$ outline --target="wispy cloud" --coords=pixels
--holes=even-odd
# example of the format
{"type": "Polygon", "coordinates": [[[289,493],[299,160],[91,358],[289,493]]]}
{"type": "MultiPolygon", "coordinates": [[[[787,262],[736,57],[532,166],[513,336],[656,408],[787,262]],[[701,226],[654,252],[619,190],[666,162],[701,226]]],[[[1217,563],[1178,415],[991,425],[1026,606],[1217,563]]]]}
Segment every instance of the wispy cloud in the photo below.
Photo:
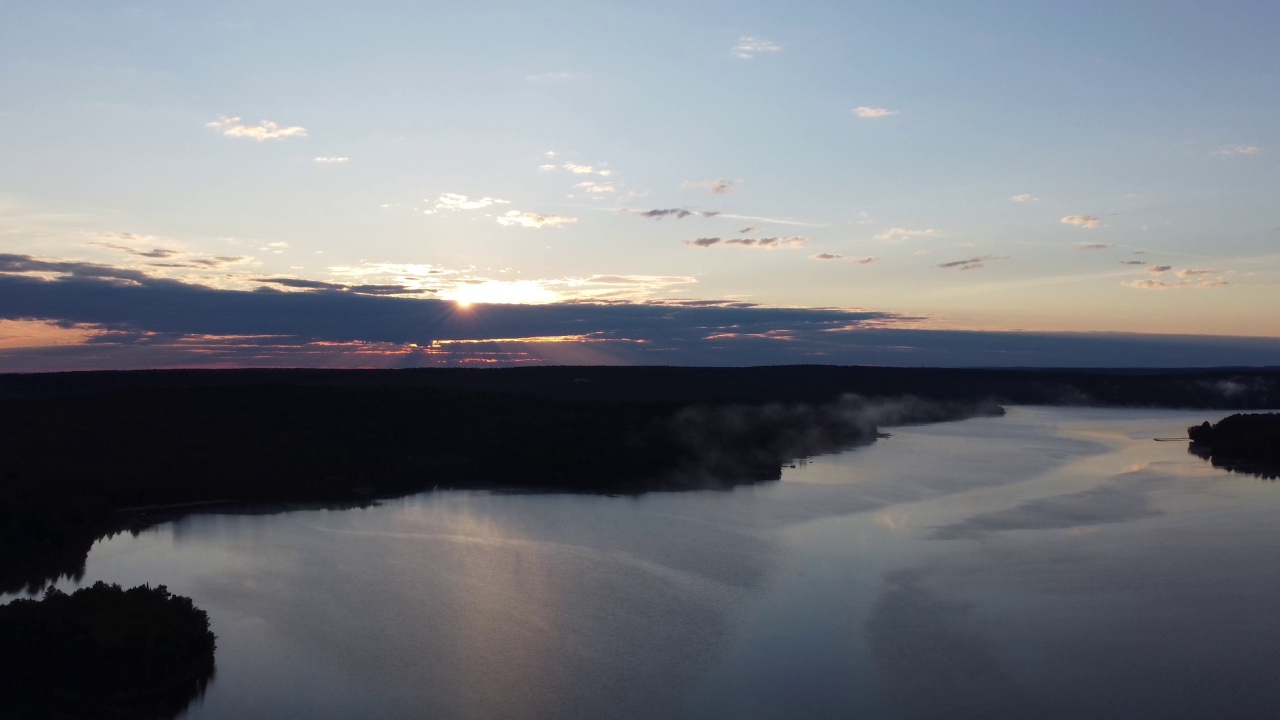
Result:
{"type": "Polygon", "coordinates": [[[713,194],[726,194],[732,191],[734,185],[740,184],[744,181],[737,179],[732,180],[721,178],[719,179],[704,181],[683,181],[682,186],[687,189],[703,189],[708,191],[713,194]]]}
{"type": "Polygon", "coordinates": [[[345,164],[349,162],[349,157],[333,156],[328,156],[326,157],[314,157],[313,162],[317,164],[327,165],[338,164],[345,164]]]}
{"type": "Polygon", "coordinates": [[[1257,146],[1243,146],[1237,145],[1235,146],[1225,146],[1214,152],[1213,155],[1226,156],[1244,155],[1249,156],[1262,154],[1264,148],[1257,146]]]}
{"type": "Polygon", "coordinates": [[[1172,266],[1168,265],[1154,265],[1146,268],[1146,272],[1156,274],[1160,274],[1168,271],[1172,269],[1172,266]]]}
{"type": "Polygon", "coordinates": [[[1218,278],[1194,281],[1186,279],[1175,281],[1167,281],[1155,279],[1145,279],[1126,282],[1121,284],[1131,288],[1147,290],[1163,290],[1189,288],[1207,289],[1220,287],[1230,284],[1224,279],[1218,278]]]}
{"type": "Polygon", "coordinates": [[[259,141],[306,137],[309,132],[301,126],[283,126],[271,121],[263,121],[257,125],[245,125],[239,117],[223,117],[205,125],[228,137],[252,139],[259,141]]]}
{"type": "Polygon", "coordinates": [[[969,270],[982,268],[986,262],[996,260],[1007,259],[1007,256],[984,255],[961,260],[938,264],[938,268],[950,269],[969,270]]]}
{"type": "Polygon", "coordinates": [[[417,288],[399,284],[361,284],[355,285],[297,278],[279,277],[258,277],[250,278],[252,282],[310,291],[347,292],[363,295],[382,296],[412,295],[435,291],[417,288]]]}
{"type": "Polygon", "coordinates": [[[1041,199],[1032,195],[1024,193],[1010,197],[1011,201],[1020,203],[1037,202],[1041,199]]]}
{"type": "Polygon", "coordinates": [[[899,114],[900,111],[868,106],[861,106],[854,108],[852,112],[860,118],[873,119],[887,117],[899,114]]]}
{"type": "Polygon", "coordinates": [[[483,209],[495,204],[510,204],[509,200],[486,197],[472,199],[468,196],[455,193],[444,193],[436,201],[433,209],[424,211],[425,214],[433,214],[439,211],[454,211],[483,209]]]}
{"type": "MultiPolygon", "coordinates": [[[[570,173],[583,175],[588,174],[595,174],[604,177],[608,177],[612,175],[612,171],[607,169],[597,169],[593,166],[589,165],[577,164],[570,162],[566,162],[561,166],[570,173]]],[[[544,165],[543,168],[548,167],[544,165]]]]}
{"type": "Polygon", "coordinates": [[[1093,243],[1089,244],[1078,244],[1073,246],[1072,250],[1077,252],[1084,251],[1089,251],[1107,249],[1109,246],[1103,243],[1093,243]]]}
{"type": "Polygon", "coordinates": [[[181,262],[167,263],[151,263],[156,267],[193,268],[204,269],[216,269],[231,265],[241,264],[252,260],[252,258],[244,256],[215,256],[213,257],[193,257],[183,258],[181,262]]]}
{"type": "Polygon", "coordinates": [[[1202,275],[1212,274],[1217,272],[1213,270],[1203,269],[1185,269],[1177,271],[1176,275],[1181,278],[1185,278],[1202,275]]]}
{"type": "Polygon", "coordinates": [[[603,194],[612,193],[616,190],[615,186],[610,183],[599,183],[588,181],[574,185],[574,189],[580,189],[587,193],[594,194],[603,194]]]}
{"type": "Polygon", "coordinates": [[[92,241],[87,245],[102,247],[123,252],[140,257],[156,259],[166,259],[178,254],[178,251],[164,248],[154,248],[150,250],[142,250],[108,242],[92,241]]]}
{"type": "Polygon", "coordinates": [[[892,228],[884,232],[876,235],[873,239],[883,242],[897,243],[916,238],[935,237],[942,235],[937,231],[933,229],[913,230],[902,228],[892,228]]]}
{"type": "Polygon", "coordinates": [[[1066,224],[1087,229],[1094,229],[1101,226],[1100,220],[1096,217],[1091,215],[1072,215],[1061,218],[1060,222],[1066,224]]]}
{"type": "MultiPolygon", "coordinates": [[[[827,227],[827,224],[802,221],[785,218],[778,218],[726,213],[719,213],[720,217],[758,222],[795,226],[808,227],[827,227]]],[[[743,233],[748,232],[743,229],[743,233]]]]}
{"type": "Polygon", "coordinates": [[[1136,265],[1138,266],[1147,264],[1145,261],[1137,260],[1124,260],[1119,263],[1123,265],[1136,265]]]}
{"type": "MultiPolygon", "coordinates": [[[[100,247],[150,261],[145,264],[149,272],[156,271],[162,273],[166,269],[182,269],[202,271],[222,269],[228,266],[249,262],[253,259],[245,256],[212,256],[190,253],[182,249],[158,246],[159,238],[152,236],[126,232],[102,232],[95,235],[103,239],[86,242],[87,246],[100,247]]],[[[157,280],[165,276],[156,274],[157,280]]]]}
{"type": "Polygon", "coordinates": [[[704,248],[719,245],[766,249],[790,248],[802,246],[808,242],[807,238],[800,236],[790,237],[738,238],[723,239],[718,237],[707,237],[686,241],[685,244],[704,248]]]}
{"type": "Polygon", "coordinates": [[[738,58],[743,59],[753,59],[757,54],[768,53],[775,53],[779,52],[784,48],[780,45],[768,40],[748,36],[744,36],[739,39],[738,43],[733,49],[733,55],[738,58]]]}
{"type": "Polygon", "coordinates": [[[127,232],[100,232],[95,234],[101,239],[87,242],[86,245],[101,247],[129,254],[134,256],[152,259],[167,259],[179,254],[179,250],[157,246],[159,239],[153,236],[127,232]]]}
{"type": "Polygon", "coordinates": [[[673,208],[642,210],[623,208],[619,212],[657,220],[661,220],[668,217],[672,217],[676,219],[683,219],[690,216],[710,217],[714,217],[720,214],[719,211],[693,211],[681,208],[673,208]]]}
{"type": "Polygon", "coordinates": [[[822,261],[827,261],[846,260],[851,263],[861,265],[868,265],[876,262],[880,259],[874,256],[858,257],[848,257],[840,254],[828,253],[825,252],[810,256],[810,259],[822,261]]]}
{"type": "Polygon", "coordinates": [[[550,227],[554,228],[578,222],[578,218],[522,212],[513,210],[495,218],[500,225],[512,227],[522,227],[538,229],[545,227],[550,227]]]}

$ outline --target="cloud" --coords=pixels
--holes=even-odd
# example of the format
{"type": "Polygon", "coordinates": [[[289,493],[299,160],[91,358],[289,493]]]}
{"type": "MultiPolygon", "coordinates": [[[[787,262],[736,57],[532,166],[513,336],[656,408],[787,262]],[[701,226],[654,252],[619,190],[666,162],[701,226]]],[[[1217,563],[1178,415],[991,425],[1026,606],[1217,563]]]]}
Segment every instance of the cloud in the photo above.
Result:
{"type": "Polygon", "coordinates": [[[1101,226],[1098,218],[1091,215],[1074,215],[1061,218],[1060,222],[1066,224],[1088,229],[1094,229],[1101,226]]]}
{"type": "Polygon", "coordinates": [[[747,36],[742,36],[739,41],[732,51],[734,56],[741,59],[753,59],[757,54],[766,53],[778,53],[784,48],[780,45],[771,41],[747,36]]]}
{"type": "Polygon", "coordinates": [[[933,229],[915,230],[911,230],[903,228],[893,228],[882,233],[875,235],[874,239],[880,241],[894,243],[905,241],[909,239],[925,237],[939,237],[940,233],[933,229]]]}
{"type": "MultiPolygon", "coordinates": [[[[299,292],[224,290],[151,278],[136,273],[83,264],[45,261],[27,256],[0,256],[0,319],[46,319],[160,333],[299,337],[318,341],[417,342],[513,337],[575,335],[594,332],[641,337],[697,339],[710,331],[742,326],[748,332],[807,327],[819,330],[853,323],[894,320],[894,314],[834,309],[779,309],[745,314],[755,304],[722,300],[663,299],[653,304],[628,302],[597,304],[588,302],[535,305],[473,306],[470,316],[460,316],[455,303],[426,298],[386,297],[420,290],[400,285],[361,285],[282,277],[257,277],[255,282],[293,289],[299,292]],[[63,279],[51,280],[35,276],[8,274],[12,270],[45,271],[52,267],[64,272],[63,279]],[[100,278],[123,274],[142,280],[125,291],[100,278]]],[[[586,285],[620,290],[694,283],[695,278],[633,275],[598,275],[578,281],[586,285]]]]}
{"type": "Polygon", "coordinates": [[[874,256],[858,257],[848,257],[840,254],[828,253],[825,252],[810,256],[810,259],[823,261],[846,260],[851,263],[861,265],[868,265],[876,262],[880,259],[874,256]]]}
{"type": "Polygon", "coordinates": [[[1072,251],[1086,251],[1107,249],[1109,247],[1107,244],[1099,243],[1092,243],[1090,244],[1079,244],[1072,247],[1072,251]]]}
{"type": "Polygon", "coordinates": [[[35,275],[49,275],[80,279],[138,284],[144,284],[161,281],[141,271],[90,262],[39,259],[28,255],[10,254],[0,254],[0,274],[35,275]]]}
{"type": "Polygon", "coordinates": [[[242,263],[252,259],[245,256],[214,256],[216,257],[193,258],[189,258],[177,263],[153,263],[152,265],[158,267],[178,267],[217,268],[242,263]]]}
{"type": "Polygon", "coordinates": [[[693,211],[681,208],[653,209],[647,210],[625,209],[625,208],[618,211],[626,214],[630,214],[657,220],[661,220],[667,217],[673,217],[676,219],[683,219],[690,216],[710,217],[714,217],[720,214],[719,211],[693,211]]]}
{"type": "Polygon", "coordinates": [[[1177,272],[1176,275],[1181,278],[1186,278],[1190,277],[1215,273],[1217,271],[1205,269],[1184,269],[1177,272]]]}
{"type": "Polygon", "coordinates": [[[594,182],[589,181],[576,184],[572,187],[576,189],[581,189],[590,194],[603,194],[615,192],[616,188],[610,183],[599,184],[594,182]]]}
{"type": "Polygon", "coordinates": [[[610,285],[641,285],[652,284],[656,280],[663,284],[696,282],[696,279],[688,276],[659,276],[637,275],[593,275],[588,278],[587,282],[610,285]]]}
{"type": "Polygon", "coordinates": [[[744,181],[737,179],[732,180],[721,178],[707,181],[684,181],[681,186],[687,189],[704,189],[714,194],[726,194],[732,191],[734,185],[740,184],[744,181]]]}
{"type": "Polygon", "coordinates": [[[720,244],[727,246],[734,246],[754,248],[771,249],[798,247],[807,243],[808,239],[801,236],[794,236],[790,237],[734,238],[705,237],[684,242],[686,244],[698,247],[709,247],[720,244]]]}
{"type": "Polygon", "coordinates": [[[1154,265],[1146,268],[1146,272],[1157,274],[1163,273],[1172,269],[1172,266],[1168,265],[1154,265]]]}
{"type": "MultiPolygon", "coordinates": [[[[150,277],[140,272],[90,263],[5,254],[0,257],[0,321],[20,321],[74,329],[59,344],[39,343],[0,349],[0,370],[32,370],[223,365],[383,367],[459,363],[501,357],[508,363],[534,361],[579,364],[743,365],[816,363],[935,366],[988,365],[1051,366],[1068,356],[1090,366],[1184,366],[1234,364],[1273,364],[1280,347],[1277,339],[1186,338],[1116,334],[984,333],[910,329],[924,317],[831,308],[770,308],[734,299],[661,298],[642,301],[555,302],[541,305],[474,305],[462,312],[455,303],[422,296],[388,296],[418,288],[400,283],[368,284],[314,281],[303,278],[260,277],[255,280],[294,292],[225,290],[150,277]],[[453,341],[476,351],[440,350],[453,341]]],[[[577,281],[606,293],[660,287],[669,282],[695,283],[695,279],[599,275],[577,281]]],[[[1219,287],[1225,280],[1208,278],[1174,284],[1149,281],[1137,286],[1152,289],[1219,287]]],[[[430,266],[397,266],[396,270],[431,273],[430,266]]]]}
{"type": "Polygon", "coordinates": [[[482,209],[495,204],[510,204],[509,200],[486,197],[472,199],[465,195],[453,193],[445,193],[438,198],[433,210],[425,211],[427,215],[439,211],[453,211],[482,209]]]}
{"type": "Polygon", "coordinates": [[[314,163],[323,165],[344,164],[349,163],[349,157],[331,156],[325,157],[316,157],[312,159],[314,163]]]}
{"type": "Polygon", "coordinates": [[[540,165],[538,169],[542,172],[553,172],[557,170],[559,166],[552,164],[544,164],[540,165]]]}
{"type": "Polygon", "coordinates": [[[1224,146],[1212,154],[1222,156],[1247,155],[1258,155],[1263,152],[1263,148],[1258,146],[1224,146]]]}
{"type": "Polygon", "coordinates": [[[1007,259],[1007,256],[984,255],[961,260],[938,264],[938,268],[968,270],[982,268],[987,261],[1007,259]]]}
{"type": "Polygon", "coordinates": [[[276,285],[303,290],[310,290],[334,292],[349,292],[357,294],[381,296],[388,295],[411,295],[434,291],[421,288],[415,288],[404,285],[382,284],[366,284],[354,285],[296,278],[272,277],[252,278],[253,282],[276,285]]]}
{"type": "Polygon", "coordinates": [[[828,227],[828,224],[822,223],[817,223],[795,220],[787,218],[778,218],[726,213],[719,213],[720,217],[756,222],[794,226],[811,227],[828,227]]]}
{"type": "Polygon", "coordinates": [[[866,106],[855,107],[852,112],[860,118],[865,118],[870,119],[887,117],[899,114],[900,111],[866,106]]]}
{"type": "Polygon", "coordinates": [[[1185,279],[1177,281],[1166,281],[1155,279],[1146,279],[1130,281],[1122,284],[1131,288],[1149,290],[1163,290],[1188,288],[1209,289],[1224,286],[1228,284],[1227,280],[1220,278],[1193,281],[1185,279]]]}
{"type": "Polygon", "coordinates": [[[1124,260],[1119,263],[1125,265],[1145,265],[1146,263],[1145,261],[1137,260],[1124,260]]]}
{"type": "MultiPolygon", "coordinates": [[[[185,268],[201,270],[216,269],[245,262],[252,258],[244,256],[193,256],[180,250],[158,247],[142,249],[123,244],[103,241],[89,241],[86,245],[104,248],[151,260],[169,260],[169,262],[149,262],[148,266],[154,268],[185,268]]],[[[102,237],[113,237],[136,242],[153,242],[157,239],[150,236],[141,236],[130,233],[101,233],[102,237]]]]}
{"type": "Polygon", "coordinates": [[[1017,195],[1011,197],[1010,200],[1014,202],[1024,203],[1031,202],[1037,202],[1041,199],[1026,193],[1017,195]]]}
{"type": "MultiPolygon", "coordinates": [[[[466,310],[436,297],[391,297],[323,289],[299,292],[226,290],[138,276],[139,284],[103,280],[130,272],[91,264],[0,255],[0,319],[73,329],[60,344],[0,349],[0,371],[220,366],[309,367],[402,367],[467,364],[479,359],[511,364],[744,366],[806,364],[938,367],[1010,366],[1035,367],[1176,367],[1273,364],[1280,355],[1280,339],[1170,336],[1115,333],[972,332],[920,329],[923,317],[886,312],[832,308],[772,308],[730,299],[671,298],[648,302],[565,302],[536,305],[474,305],[466,310]],[[52,267],[59,271],[56,280],[41,276],[52,267]],[[17,267],[36,274],[14,274],[17,267]]],[[[617,278],[619,290],[636,286],[625,276],[598,276],[603,284],[617,278]]]]}
{"type": "Polygon", "coordinates": [[[298,126],[289,126],[285,127],[271,121],[263,121],[258,125],[251,126],[243,124],[240,117],[223,117],[205,125],[229,137],[251,139],[260,141],[307,137],[308,132],[305,128],[298,126]]]}
{"type": "Polygon", "coordinates": [[[179,251],[165,248],[154,248],[150,250],[141,250],[125,245],[102,241],[89,241],[87,245],[102,247],[126,253],[132,255],[140,257],[156,259],[166,259],[179,254],[179,251]]]}
{"type": "Polygon", "coordinates": [[[566,170],[574,174],[596,174],[604,177],[608,177],[612,175],[612,170],[604,169],[597,170],[594,166],[578,164],[567,162],[561,166],[566,170]]]}
{"type": "Polygon", "coordinates": [[[549,215],[542,215],[534,213],[516,211],[512,210],[494,219],[501,225],[511,227],[515,226],[539,229],[545,227],[560,227],[567,224],[576,223],[578,218],[549,215]]]}

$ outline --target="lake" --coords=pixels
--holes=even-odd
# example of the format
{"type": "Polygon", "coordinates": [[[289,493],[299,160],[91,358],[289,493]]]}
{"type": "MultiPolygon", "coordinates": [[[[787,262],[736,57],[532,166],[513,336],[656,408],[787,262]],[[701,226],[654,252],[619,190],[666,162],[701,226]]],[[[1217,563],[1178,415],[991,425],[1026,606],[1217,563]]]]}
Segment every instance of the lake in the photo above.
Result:
{"type": "Polygon", "coordinates": [[[1280,485],[1215,469],[1177,442],[1156,442],[1226,412],[1013,407],[1005,417],[890,429],[892,436],[867,447],[798,462],[777,481],[720,490],[621,497],[457,491],[428,492],[352,510],[303,509],[267,514],[198,514],[95,544],[80,583],[164,584],[208,611],[218,637],[217,678],[182,717],[193,720],[327,718],[1271,718],[1280,713],[1280,485]]]}

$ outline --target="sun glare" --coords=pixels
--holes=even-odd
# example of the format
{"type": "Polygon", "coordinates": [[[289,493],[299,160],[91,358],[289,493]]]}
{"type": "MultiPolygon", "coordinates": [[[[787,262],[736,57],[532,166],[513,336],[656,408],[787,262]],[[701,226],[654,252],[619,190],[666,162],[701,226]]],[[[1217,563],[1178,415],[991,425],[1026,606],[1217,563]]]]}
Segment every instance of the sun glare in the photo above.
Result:
{"type": "Polygon", "coordinates": [[[452,300],[460,308],[467,308],[475,304],[538,304],[554,302],[560,299],[558,294],[533,281],[518,281],[512,282],[490,280],[472,284],[462,284],[452,290],[440,293],[443,299],[452,300]]]}

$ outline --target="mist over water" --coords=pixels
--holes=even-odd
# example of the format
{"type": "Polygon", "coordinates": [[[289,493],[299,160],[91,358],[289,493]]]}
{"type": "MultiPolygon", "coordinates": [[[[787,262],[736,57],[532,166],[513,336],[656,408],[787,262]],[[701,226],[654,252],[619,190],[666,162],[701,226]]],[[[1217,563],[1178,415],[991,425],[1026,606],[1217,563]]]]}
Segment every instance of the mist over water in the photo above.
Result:
{"type": "Polygon", "coordinates": [[[186,718],[573,718],[732,717],[997,718],[1268,717],[1280,699],[1271,682],[1280,667],[1271,650],[1280,645],[1280,574],[1269,571],[1280,541],[1274,530],[1280,495],[1275,484],[1214,469],[1176,443],[1156,443],[1210,416],[1186,412],[1013,408],[1008,416],[899,428],[873,445],[799,462],[781,480],[724,490],[613,497],[556,494],[425,493],[364,509],[252,515],[193,515],[134,536],[119,535],[96,544],[81,582],[162,583],[208,611],[218,637],[218,676],[186,718]]]}

